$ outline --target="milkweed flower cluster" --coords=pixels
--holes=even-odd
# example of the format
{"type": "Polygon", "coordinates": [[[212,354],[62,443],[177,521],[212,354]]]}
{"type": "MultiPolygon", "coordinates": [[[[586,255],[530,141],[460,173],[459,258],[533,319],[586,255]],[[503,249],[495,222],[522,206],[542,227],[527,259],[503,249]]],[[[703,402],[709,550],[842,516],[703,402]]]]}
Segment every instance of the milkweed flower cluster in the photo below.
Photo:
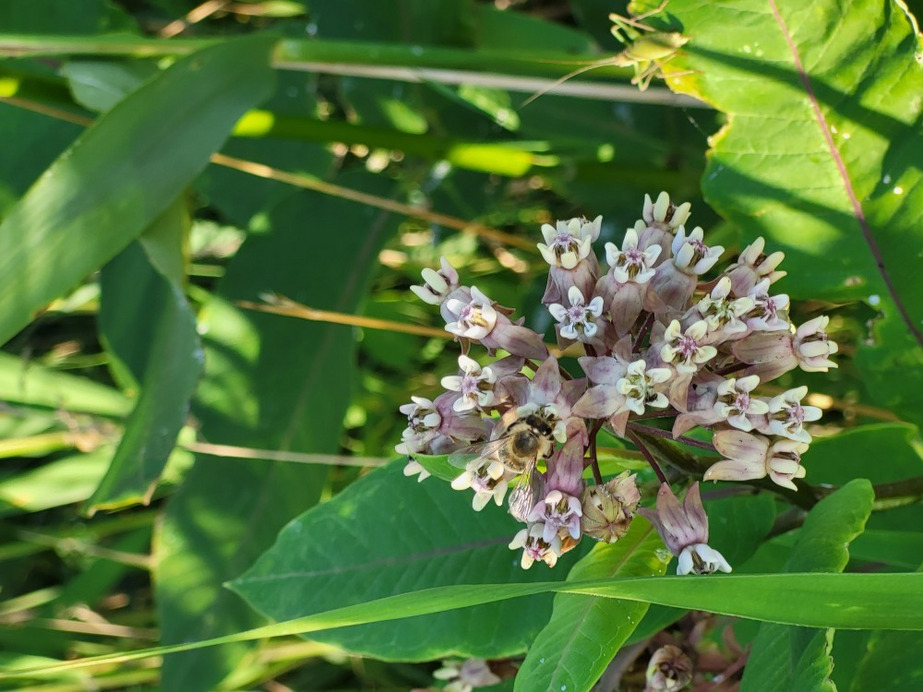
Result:
{"type": "MultiPolygon", "coordinates": [[[[799,386],[769,397],[759,394],[759,386],[795,368],[814,373],[836,367],[837,344],[826,336],[830,318],[822,315],[796,327],[789,321],[789,297],[772,289],[782,276],[782,252],[767,254],[761,237],[721,270],[719,263],[725,248],[708,243],[702,227],[687,228],[690,204],[676,205],[662,192],[655,201],[646,195],[641,217],[618,244],[605,243],[603,266],[596,255],[602,220],[572,219],[542,226],[538,248],[549,269],[542,302],[553,319],[557,350],[577,355],[581,373],[566,372],[541,336],[476,287],[461,284],[458,272],[443,258],[440,268],[423,270],[424,283],[412,289],[424,301],[438,307],[448,330],[461,347],[457,372],[442,377],[443,392],[432,400],[417,396],[401,409],[409,422],[396,451],[409,457],[406,475],[428,476],[416,454],[446,454],[460,470],[451,487],[474,492],[473,509],[508,501],[511,513],[525,525],[509,545],[522,553],[523,569],[540,560],[551,566],[585,536],[611,543],[625,535],[642,498],[634,475],[626,472],[604,482],[599,472],[595,439],[601,427],[639,447],[663,482],[664,475],[643,441],[653,435],[681,440],[695,426],[711,431],[713,448],[723,457],[704,472],[703,480],[748,481],[765,478],[792,491],[806,472],[800,461],[813,439],[806,425],[820,419],[820,409],[803,403],[808,389],[799,386]],[[652,425],[652,419],[673,419],[669,430],[652,425]]],[[[665,481],[658,490],[655,510],[644,510],[678,560],[678,574],[731,570],[719,552],[708,546],[708,525],[697,484],[691,485],[682,504],[665,481]]]]}

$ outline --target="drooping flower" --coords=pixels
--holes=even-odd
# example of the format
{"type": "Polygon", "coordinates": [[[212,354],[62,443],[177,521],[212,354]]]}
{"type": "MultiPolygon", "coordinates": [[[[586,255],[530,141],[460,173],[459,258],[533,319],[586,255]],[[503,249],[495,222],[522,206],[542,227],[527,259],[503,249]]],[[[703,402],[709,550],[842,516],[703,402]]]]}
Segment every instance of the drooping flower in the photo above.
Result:
{"type": "Polygon", "coordinates": [[[561,539],[556,532],[550,541],[544,540],[545,528],[543,522],[536,522],[519,531],[508,546],[513,550],[522,549],[521,567],[528,570],[535,561],[543,561],[550,567],[554,567],[558,558],[562,553],[561,539]]]}
{"type": "Polygon", "coordinates": [[[771,331],[788,330],[790,326],[787,316],[789,304],[789,297],[785,294],[770,296],[768,290],[770,284],[769,279],[764,279],[752,288],[747,297],[753,300],[753,306],[744,316],[748,328],[753,331],[771,331]]]}
{"type": "Polygon", "coordinates": [[[682,506],[667,483],[662,483],[657,495],[656,512],[645,508],[638,511],[652,522],[669,550],[678,557],[676,574],[683,575],[691,572],[695,574],[709,574],[716,571],[731,572],[731,567],[720,553],[707,545],[708,537],[708,519],[701,501],[698,481],[688,489],[682,506]]]}
{"type": "Polygon", "coordinates": [[[449,299],[446,306],[455,319],[446,325],[446,330],[455,335],[476,341],[483,339],[493,330],[497,323],[498,313],[494,307],[492,301],[476,287],[471,286],[471,300],[466,303],[456,299],[449,299]]]}
{"type": "Polygon", "coordinates": [[[673,645],[666,645],[659,648],[653,653],[646,672],[646,686],[644,692],[676,692],[686,687],[692,680],[694,669],[691,659],[678,647],[673,645]]]}
{"type": "Polygon", "coordinates": [[[704,475],[704,480],[718,480],[739,481],[761,479],[768,475],[775,484],[794,490],[798,490],[792,480],[805,477],[805,470],[801,464],[801,456],[808,448],[808,444],[788,439],[781,439],[774,442],[764,436],[735,430],[723,430],[715,433],[713,437],[713,444],[718,452],[727,458],[712,465],[704,475]]]}
{"type": "Polygon", "coordinates": [[[411,456],[417,453],[438,454],[456,450],[460,444],[486,438],[493,424],[491,419],[468,413],[459,413],[454,410],[454,404],[459,395],[454,392],[446,392],[433,401],[420,397],[412,396],[412,403],[401,406],[399,410],[408,417],[408,425],[402,435],[402,442],[394,448],[400,454],[411,456]]]}
{"type": "Polygon", "coordinates": [[[459,287],[459,274],[444,257],[440,257],[440,270],[425,268],[421,271],[424,282],[423,286],[411,285],[411,291],[427,304],[440,305],[453,291],[459,287]]]}
{"type": "Polygon", "coordinates": [[[447,300],[452,299],[466,303],[471,300],[471,293],[469,287],[459,285],[459,275],[445,257],[440,257],[440,270],[425,268],[421,272],[424,282],[421,286],[411,286],[411,291],[426,303],[440,306],[440,313],[446,322],[452,321],[452,317],[446,306],[447,300]]]}
{"type": "Polygon", "coordinates": [[[403,476],[410,477],[416,475],[418,482],[421,482],[431,475],[418,461],[412,458],[408,458],[408,461],[403,470],[403,476]]]}
{"type": "Polygon", "coordinates": [[[467,303],[451,297],[444,303],[451,319],[444,328],[458,338],[480,343],[491,352],[501,348],[514,355],[526,358],[545,358],[548,352],[540,336],[530,329],[512,323],[509,318],[494,306],[493,302],[476,287],[471,286],[471,298],[467,303]]]}
{"type": "Polygon", "coordinates": [[[835,342],[828,339],[826,332],[829,322],[829,316],[820,316],[805,323],[797,328],[793,341],[793,349],[801,369],[807,372],[826,372],[831,368],[838,368],[837,364],[828,357],[838,352],[838,346],[835,342]]]}
{"type": "Polygon", "coordinates": [[[731,345],[731,352],[742,362],[752,366],[745,371],[749,374],[758,374],[764,383],[800,366],[806,372],[825,371],[839,366],[829,358],[839,350],[836,343],[828,339],[825,330],[829,322],[829,317],[821,316],[803,324],[793,334],[789,331],[771,332],[754,332],[731,345]]]}
{"type": "Polygon", "coordinates": [[[769,400],[767,415],[754,419],[756,429],[763,433],[775,435],[803,443],[808,443],[812,442],[812,437],[803,424],[821,419],[822,413],[820,408],[813,406],[802,406],[801,402],[807,394],[807,386],[801,386],[787,391],[769,400]]]}
{"type": "Polygon", "coordinates": [[[497,506],[501,506],[507,492],[510,479],[514,477],[515,473],[509,472],[500,461],[490,459],[476,458],[467,463],[465,471],[452,481],[451,487],[456,490],[463,490],[470,488],[476,493],[471,505],[475,511],[480,511],[492,499],[497,506]]]}
{"type": "Polygon", "coordinates": [[[491,671],[485,660],[478,658],[469,658],[464,661],[443,661],[440,669],[434,671],[433,676],[438,680],[447,680],[451,682],[443,688],[443,692],[472,692],[475,688],[489,687],[502,682],[501,678],[491,671]]]}
{"type": "Polygon", "coordinates": [[[545,495],[535,505],[527,518],[528,522],[544,522],[543,539],[548,543],[556,533],[563,538],[568,535],[573,539],[579,539],[582,511],[580,499],[584,485],[582,478],[583,466],[583,444],[577,436],[569,440],[549,461],[545,484],[545,495]]]}

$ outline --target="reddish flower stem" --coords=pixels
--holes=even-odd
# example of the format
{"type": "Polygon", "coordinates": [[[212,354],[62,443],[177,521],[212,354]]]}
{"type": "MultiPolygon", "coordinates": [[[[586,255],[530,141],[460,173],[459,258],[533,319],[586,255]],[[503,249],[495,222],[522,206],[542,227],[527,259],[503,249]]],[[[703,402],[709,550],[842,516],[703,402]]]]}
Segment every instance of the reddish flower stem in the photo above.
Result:
{"type": "Polygon", "coordinates": [[[714,447],[711,443],[704,442],[684,436],[676,438],[670,432],[661,429],[632,422],[629,427],[651,435],[668,439],[673,439],[687,445],[711,451],[716,451],[714,447]]]}
{"type": "Polygon", "coordinates": [[[632,347],[632,352],[636,353],[640,351],[641,343],[647,335],[653,324],[655,317],[653,313],[649,313],[640,329],[637,337],[632,347]]]}
{"type": "Polygon", "coordinates": [[[665,475],[661,468],[650,452],[637,435],[630,430],[626,430],[626,436],[637,446],[639,450],[651,466],[661,483],[668,483],[665,475]]]}

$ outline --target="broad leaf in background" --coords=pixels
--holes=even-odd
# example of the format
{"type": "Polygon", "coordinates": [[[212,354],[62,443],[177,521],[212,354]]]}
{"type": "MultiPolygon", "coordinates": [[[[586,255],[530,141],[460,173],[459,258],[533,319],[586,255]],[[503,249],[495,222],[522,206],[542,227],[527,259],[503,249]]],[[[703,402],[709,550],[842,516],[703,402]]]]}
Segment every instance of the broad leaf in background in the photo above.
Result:
{"type": "Polygon", "coordinates": [[[76,286],[85,276],[116,255],[166,208],[202,169],[244,111],[266,97],[273,81],[268,62],[271,39],[248,38],[212,46],[181,60],[131,94],[103,116],[68,149],[10,211],[0,226],[0,273],[5,278],[0,290],[0,342],[6,342],[51,300],[76,286]]]}
{"type": "MultiPolygon", "coordinates": [[[[250,570],[232,583],[232,588],[257,609],[276,620],[285,620],[416,590],[456,584],[504,584],[514,582],[565,579],[573,553],[564,557],[552,571],[540,562],[525,572],[520,566],[520,554],[507,546],[521,526],[503,509],[492,504],[480,512],[471,510],[471,493],[456,491],[435,478],[419,483],[401,473],[405,462],[401,459],[354,482],[338,496],[307,512],[281,531],[277,543],[250,570]]],[[[334,643],[351,651],[389,660],[431,660],[450,655],[498,658],[522,653],[551,614],[551,598],[536,596],[455,611],[447,601],[446,611],[436,616],[408,618],[394,622],[330,631],[311,638],[334,643]]],[[[495,586],[483,587],[488,599],[495,586]]]]}
{"type": "Polygon", "coordinates": [[[711,484],[703,485],[702,494],[709,522],[709,544],[721,553],[735,570],[751,556],[771,530],[776,513],[774,499],[770,493],[762,492],[752,495],[742,495],[712,499],[708,497],[714,492],[713,488],[718,488],[718,492],[732,484],[711,484]]]}
{"type": "MultiPolygon", "coordinates": [[[[205,441],[280,451],[336,453],[351,389],[355,339],[351,328],[243,310],[234,304],[238,299],[259,302],[261,294],[275,292],[320,309],[352,313],[358,311],[382,243],[393,234],[398,220],[373,209],[319,194],[288,189],[284,200],[258,214],[261,232],[252,232],[230,264],[216,296],[203,307],[207,371],[194,405],[205,441]]],[[[171,499],[155,542],[158,565],[155,572],[163,642],[180,642],[246,630],[261,621],[241,599],[222,585],[245,571],[270,546],[283,525],[319,500],[327,474],[326,467],[267,461],[199,457],[177,494],[171,499]]],[[[211,690],[240,663],[247,645],[236,645],[168,657],[163,666],[164,689],[211,690]]],[[[374,194],[393,194],[389,180],[359,173],[342,177],[338,182],[374,194]]],[[[321,168],[330,160],[324,151],[315,148],[303,163],[321,168]]],[[[223,195],[237,194],[233,176],[227,180],[223,195]]],[[[266,188],[267,197],[274,198],[278,191],[266,188]]],[[[250,180],[237,173],[236,183],[250,180]]]]}
{"type": "Polygon", "coordinates": [[[100,277],[101,301],[99,320],[102,337],[113,358],[129,373],[140,393],[108,472],[89,501],[88,513],[138,502],[148,503],[188,413],[189,403],[203,368],[203,356],[196,329],[196,318],[183,293],[181,285],[185,230],[190,222],[184,200],[178,199],[159,216],[144,235],[149,237],[145,244],[136,240],[104,267],[100,277]],[[173,275],[163,274],[145,250],[158,247],[157,263],[173,275]]]}
{"type": "MultiPolygon", "coordinates": [[[[833,663],[830,653],[834,630],[818,630],[763,623],[753,644],[742,682],[742,689],[763,692],[795,690],[836,690],[829,678],[833,663]]],[[[861,533],[870,514],[874,494],[868,481],[860,479],[852,481],[816,505],[808,515],[785,567],[785,572],[841,572],[849,560],[848,546],[850,542],[861,533]]],[[[769,600],[787,598],[784,592],[762,594],[769,600]]]]}
{"type": "MultiPolygon", "coordinates": [[[[863,300],[880,311],[868,339],[861,335],[856,360],[871,398],[916,422],[923,420],[923,301],[923,274],[919,270],[919,249],[923,243],[923,173],[917,163],[923,159],[923,138],[919,137],[923,73],[916,30],[902,3],[877,0],[802,2],[798,0],[747,0],[731,3],[704,3],[699,0],[671,0],[660,20],[650,19],[660,28],[680,29],[690,40],[667,66],[670,88],[700,98],[729,115],[729,124],[713,139],[702,188],[710,205],[743,230],[747,241],[763,234],[770,249],[785,249],[789,279],[778,286],[794,297],[836,301],[863,300]]],[[[638,12],[656,8],[657,0],[634,3],[638,12]]]]}
{"type": "MultiPolygon", "coordinates": [[[[566,690],[576,692],[589,690],[605,670],[612,658],[640,622],[648,609],[648,603],[559,593],[555,595],[552,616],[530,647],[527,656],[516,676],[516,690],[566,690]]],[[[574,581],[618,577],[662,575],[672,556],[664,550],[662,541],[649,522],[639,516],[634,519],[630,531],[615,544],[597,543],[588,555],[575,564],[568,574],[567,581],[574,581]]]]}

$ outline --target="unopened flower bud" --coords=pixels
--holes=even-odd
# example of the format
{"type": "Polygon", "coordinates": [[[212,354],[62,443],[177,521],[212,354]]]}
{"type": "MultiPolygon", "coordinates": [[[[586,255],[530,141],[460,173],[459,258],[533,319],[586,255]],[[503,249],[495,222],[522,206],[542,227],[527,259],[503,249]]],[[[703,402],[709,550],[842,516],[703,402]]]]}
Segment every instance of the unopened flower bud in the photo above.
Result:
{"type": "Polygon", "coordinates": [[[590,487],[583,493],[581,527],[585,534],[595,539],[613,544],[627,533],[641,497],[635,481],[635,476],[626,471],[603,485],[597,485],[590,487]]]}
{"type": "Polygon", "coordinates": [[[666,645],[656,650],[652,656],[646,672],[647,683],[644,692],[674,692],[687,686],[692,680],[694,669],[691,659],[679,648],[673,645],[666,645]]]}

